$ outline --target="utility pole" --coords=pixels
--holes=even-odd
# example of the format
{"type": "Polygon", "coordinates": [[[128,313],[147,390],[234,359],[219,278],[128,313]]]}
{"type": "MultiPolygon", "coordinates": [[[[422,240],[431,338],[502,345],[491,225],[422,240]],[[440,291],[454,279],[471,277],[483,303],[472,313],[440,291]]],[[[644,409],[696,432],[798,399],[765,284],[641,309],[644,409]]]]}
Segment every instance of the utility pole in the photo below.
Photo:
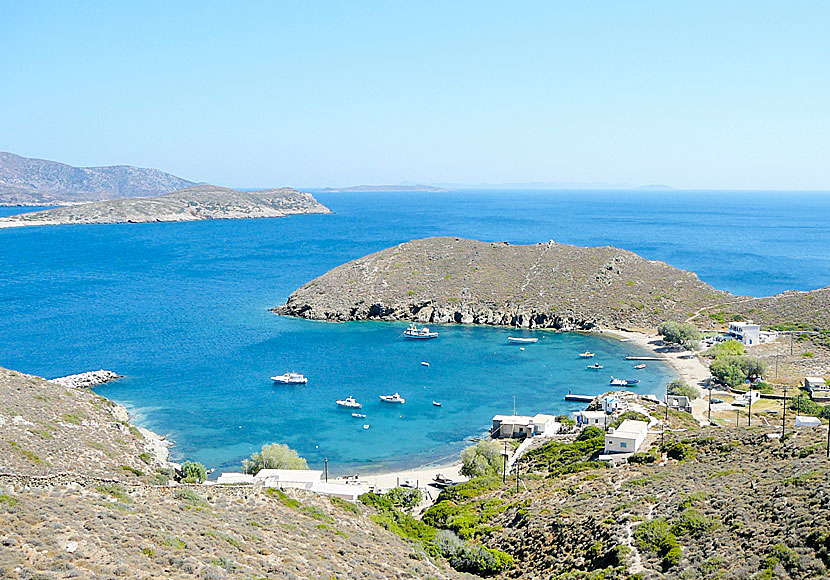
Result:
{"type": "Polygon", "coordinates": [[[668,411],[669,411],[667,398],[668,396],[667,389],[664,399],[666,409],[665,410],[665,419],[662,431],[661,440],[661,447],[665,447],[665,433],[668,423],[668,411]]]}
{"type": "Polygon", "coordinates": [[[829,460],[830,458],[830,421],[828,421],[828,428],[827,447],[827,456],[829,460]]]}
{"type": "Polygon", "coordinates": [[[516,491],[518,494],[519,490],[519,480],[520,464],[520,460],[521,459],[517,460],[515,464],[516,472],[516,491]]]}
{"type": "Polygon", "coordinates": [[[507,450],[507,441],[504,442],[503,463],[503,483],[506,483],[506,475],[507,459],[508,455],[507,450]]]}
{"type": "Polygon", "coordinates": [[[325,479],[326,483],[328,480],[328,466],[327,468],[328,461],[327,457],[325,458],[324,459],[325,479]]]}
{"type": "Polygon", "coordinates": [[[749,389],[748,393],[749,397],[748,410],[748,427],[751,427],[751,423],[752,401],[752,382],[750,382],[749,385],[749,389]]]}
{"type": "Polygon", "coordinates": [[[786,418],[787,398],[787,386],[785,385],[783,389],[784,391],[784,406],[782,418],[782,442],[785,435],[785,422],[786,418]]]}
{"type": "Polygon", "coordinates": [[[776,372],[776,378],[777,380],[779,376],[778,372],[779,354],[779,346],[780,345],[776,344],[776,372]]]}
{"type": "Polygon", "coordinates": [[[709,391],[708,412],[708,420],[711,425],[711,415],[712,395],[712,386],[710,383],[709,387],[709,391]]]}

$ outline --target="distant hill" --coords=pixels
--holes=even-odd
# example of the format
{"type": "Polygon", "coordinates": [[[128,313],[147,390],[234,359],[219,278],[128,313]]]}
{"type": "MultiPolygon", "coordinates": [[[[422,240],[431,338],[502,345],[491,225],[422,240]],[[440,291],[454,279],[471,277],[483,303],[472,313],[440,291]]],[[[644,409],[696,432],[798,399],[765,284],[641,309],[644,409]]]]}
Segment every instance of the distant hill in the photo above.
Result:
{"type": "Polygon", "coordinates": [[[449,192],[454,190],[445,188],[423,185],[359,185],[343,188],[324,188],[319,191],[325,193],[365,192],[449,192]]]}
{"type": "Polygon", "coordinates": [[[168,193],[191,186],[195,183],[158,170],[123,165],[99,167],[76,167],[53,161],[29,158],[6,152],[0,152],[0,204],[15,205],[43,205],[137,197],[150,197],[168,193]]]}
{"type": "Polygon", "coordinates": [[[7,227],[50,225],[126,223],[195,221],[195,220],[282,217],[291,214],[316,213],[331,213],[329,209],[318,202],[312,195],[289,188],[271,189],[252,192],[244,192],[212,185],[196,185],[167,194],[155,197],[108,200],[22,214],[0,219],[0,228],[7,227]]]}

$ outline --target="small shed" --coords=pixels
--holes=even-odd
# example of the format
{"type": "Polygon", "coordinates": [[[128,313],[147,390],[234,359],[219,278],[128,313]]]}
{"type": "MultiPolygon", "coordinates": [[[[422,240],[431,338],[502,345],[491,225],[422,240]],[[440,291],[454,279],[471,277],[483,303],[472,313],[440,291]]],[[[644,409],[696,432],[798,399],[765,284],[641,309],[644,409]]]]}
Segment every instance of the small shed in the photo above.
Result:
{"type": "Polygon", "coordinates": [[[830,401],[830,388],[824,378],[820,377],[805,377],[804,381],[804,385],[810,394],[811,399],[818,401],[830,401]]]}
{"type": "Polygon", "coordinates": [[[796,415],[796,427],[819,427],[822,423],[820,419],[816,417],[810,416],[802,416],[796,415]]]}
{"type": "Polygon", "coordinates": [[[604,453],[632,453],[637,452],[645,439],[648,432],[648,423],[644,421],[626,420],[616,429],[610,429],[605,436],[605,442],[604,453]]]}
{"type": "Polygon", "coordinates": [[[691,402],[688,396],[676,395],[667,395],[667,403],[669,408],[688,413],[692,414],[692,407],[691,402]]]}
{"type": "Polygon", "coordinates": [[[536,414],[535,416],[499,415],[493,416],[491,434],[493,438],[517,438],[530,437],[540,435],[553,435],[558,431],[560,424],[556,421],[556,417],[552,415],[542,414],[536,414]]]}
{"type": "Polygon", "coordinates": [[[254,475],[236,472],[230,472],[228,473],[222,473],[218,478],[216,483],[219,484],[235,485],[244,484],[252,484],[256,481],[254,475]]]}
{"type": "Polygon", "coordinates": [[[261,469],[255,476],[255,483],[261,483],[264,487],[281,488],[294,488],[311,489],[313,485],[321,481],[323,474],[323,470],[279,469],[261,469]]]}
{"type": "Polygon", "coordinates": [[[603,411],[595,411],[585,410],[583,411],[578,411],[573,413],[575,420],[580,427],[597,426],[604,429],[607,421],[607,414],[603,411]]]}

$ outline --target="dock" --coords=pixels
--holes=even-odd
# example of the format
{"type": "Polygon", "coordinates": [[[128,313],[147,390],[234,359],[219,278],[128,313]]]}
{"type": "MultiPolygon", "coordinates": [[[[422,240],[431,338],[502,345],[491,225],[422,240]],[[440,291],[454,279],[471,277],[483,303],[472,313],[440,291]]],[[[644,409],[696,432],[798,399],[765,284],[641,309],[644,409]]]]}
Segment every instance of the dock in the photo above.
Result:
{"type": "Polygon", "coordinates": [[[592,395],[587,395],[567,393],[564,398],[565,401],[590,402],[596,397],[592,395]]]}
{"type": "Polygon", "coordinates": [[[637,356],[629,355],[625,357],[625,360],[636,361],[664,361],[669,360],[665,357],[653,356],[637,356]]]}

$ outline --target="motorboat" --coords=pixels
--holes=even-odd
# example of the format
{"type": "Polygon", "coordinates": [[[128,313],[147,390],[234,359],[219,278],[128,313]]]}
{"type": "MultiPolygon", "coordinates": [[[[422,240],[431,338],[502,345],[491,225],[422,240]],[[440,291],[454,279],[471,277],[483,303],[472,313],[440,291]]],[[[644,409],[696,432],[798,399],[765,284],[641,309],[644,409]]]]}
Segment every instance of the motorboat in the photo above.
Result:
{"type": "Polygon", "coordinates": [[[365,418],[366,416],[365,414],[359,413],[351,413],[352,417],[359,418],[365,418]]]}
{"type": "Polygon", "coordinates": [[[423,327],[419,328],[413,322],[403,333],[404,337],[414,339],[429,339],[438,337],[438,332],[430,331],[429,327],[423,327]]]}
{"type": "Polygon", "coordinates": [[[586,351],[581,353],[578,355],[582,358],[591,358],[595,356],[595,353],[593,353],[589,351],[586,351]]]}
{"type": "Polygon", "coordinates": [[[632,386],[637,384],[641,381],[638,379],[628,379],[627,378],[626,383],[628,386],[632,386]]]}
{"type": "Polygon", "coordinates": [[[442,474],[438,473],[433,479],[433,484],[435,487],[444,488],[453,485],[455,482],[451,479],[447,477],[442,474]]]}
{"type": "Polygon", "coordinates": [[[596,370],[603,369],[604,367],[598,363],[594,363],[594,364],[586,366],[586,369],[596,370]]]}
{"type": "Polygon", "coordinates": [[[518,337],[508,336],[507,338],[508,342],[514,343],[525,344],[530,344],[538,342],[538,338],[522,337],[518,337]]]}
{"type": "Polygon", "coordinates": [[[345,399],[336,400],[336,404],[343,407],[350,408],[354,408],[358,409],[362,408],[362,404],[358,402],[351,395],[345,399]]]}
{"type": "Polygon", "coordinates": [[[638,369],[638,370],[646,368],[647,365],[645,363],[641,363],[641,364],[636,365],[635,364],[634,369],[638,369]]]}
{"type": "Polygon", "coordinates": [[[383,402],[392,403],[396,403],[401,404],[405,403],[405,399],[403,398],[397,392],[392,395],[380,395],[379,397],[383,402]]]}
{"type": "Polygon", "coordinates": [[[628,386],[628,382],[625,379],[617,378],[612,377],[610,384],[612,386],[628,386]]]}
{"type": "Polygon", "coordinates": [[[370,425],[368,424],[364,424],[363,427],[364,431],[365,430],[370,428],[370,425]]]}
{"type": "Polygon", "coordinates": [[[421,361],[420,365],[428,367],[430,366],[430,363],[426,361],[421,361]]]}
{"type": "Polygon", "coordinates": [[[305,376],[299,373],[293,372],[284,373],[286,374],[270,377],[275,383],[286,384],[305,384],[309,381],[305,376]]]}
{"type": "Polygon", "coordinates": [[[441,407],[442,405],[441,403],[433,400],[432,403],[432,405],[437,407],[441,407]]]}

